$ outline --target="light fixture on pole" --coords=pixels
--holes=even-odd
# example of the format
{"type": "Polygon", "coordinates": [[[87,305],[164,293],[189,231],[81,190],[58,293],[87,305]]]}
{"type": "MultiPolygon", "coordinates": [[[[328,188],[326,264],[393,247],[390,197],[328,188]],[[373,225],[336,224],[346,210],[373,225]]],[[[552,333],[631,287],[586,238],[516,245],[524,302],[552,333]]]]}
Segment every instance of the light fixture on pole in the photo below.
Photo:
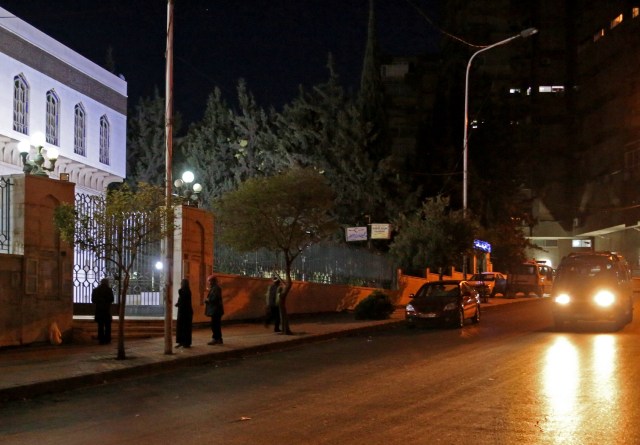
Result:
{"type": "MultiPolygon", "coordinates": [[[[527,38],[539,32],[536,28],[528,28],[513,36],[480,49],[471,55],[466,68],[464,100],[464,123],[463,146],[463,216],[467,217],[468,199],[468,107],[469,85],[469,75],[472,62],[477,55],[491,49],[508,43],[519,38],[527,38]]],[[[466,279],[467,273],[467,259],[465,254],[463,261],[463,278],[466,279]]]]}
{"type": "Polygon", "coordinates": [[[176,193],[184,198],[187,205],[192,206],[198,207],[199,198],[199,194],[202,190],[202,185],[198,183],[193,183],[195,178],[194,174],[190,171],[185,171],[182,175],[181,179],[174,180],[174,185],[179,193],[176,193]]]}
{"type": "Polygon", "coordinates": [[[52,147],[46,150],[46,158],[43,152],[44,148],[45,138],[43,134],[37,131],[32,138],[31,143],[23,140],[18,144],[18,148],[21,158],[23,166],[23,172],[26,174],[48,177],[48,172],[53,172],[55,168],[55,164],[59,156],[58,150],[54,147],[52,147]],[[31,147],[32,143],[36,148],[36,154],[33,159],[29,159],[29,154],[31,147]],[[50,166],[45,168],[44,164],[48,159],[50,166]]]}
{"type": "Polygon", "coordinates": [[[468,196],[467,192],[468,188],[468,109],[469,75],[472,62],[476,56],[495,47],[503,45],[513,40],[520,38],[527,38],[537,33],[539,31],[535,28],[528,28],[517,34],[506,39],[480,49],[471,55],[467,65],[465,80],[464,109],[463,163],[463,211],[466,217],[468,200],[468,196]]]}

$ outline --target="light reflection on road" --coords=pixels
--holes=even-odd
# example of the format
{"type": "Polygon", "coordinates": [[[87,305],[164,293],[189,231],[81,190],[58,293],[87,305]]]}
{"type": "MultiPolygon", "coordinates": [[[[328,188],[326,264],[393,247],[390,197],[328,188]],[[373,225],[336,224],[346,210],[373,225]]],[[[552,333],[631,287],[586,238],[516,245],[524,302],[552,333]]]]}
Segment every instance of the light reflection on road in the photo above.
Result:
{"type": "MultiPolygon", "coordinates": [[[[551,444],[579,444],[584,437],[605,432],[610,433],[611,426],[616,424],[620,382],[616,381],[617,353],[617,339],[614,335],[602,334],[588,338],[563,336],[558,336],[545,353],[542,383],[542,393],[544,397],[542,414],[546,425],[544,429],[553,437],[551,444]],[[587,344],[581,344],[586,340],[587,344]]],[[[608,436],[602,443],[615,443],[615,437],[608,436]]]]}

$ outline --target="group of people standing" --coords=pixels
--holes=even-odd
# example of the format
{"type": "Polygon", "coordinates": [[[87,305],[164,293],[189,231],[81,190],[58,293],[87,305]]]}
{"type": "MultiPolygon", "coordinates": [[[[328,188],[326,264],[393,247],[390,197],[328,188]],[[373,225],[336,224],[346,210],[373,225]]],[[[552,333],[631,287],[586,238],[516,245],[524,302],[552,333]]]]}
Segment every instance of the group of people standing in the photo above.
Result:
{"type": "MultiPolygon", "coordinates": [[[[107,278],[103,278],[98,286],[92,291],[92,302],[95,306],[95,320],[98,325],[98,338],[99,344],[109,344],[111,340],[111,325],[112,319],[111,306],[114,302],[114,295],[107,278]]],[[[177,311],[176,334],[176,348],[190,348],[192,344],[192,329],[193,317],[192,296],[188,279],[184,278],[178,291],[177,311]]],[[[208,292],[205,302],[205,315],[210,317],[210,326],[213,339],[206,344],[210,345],[223,345],[221,322],[224,311],[224,307],[221,288],[216,277],[212,275],[208,277],[208,292]]],[[[279,301],[282,288],[280,279],[275,277],[267,290],[266,301],[265,328],[274,323],[274,332],[280,332],[280,314],[279,301]]]]}

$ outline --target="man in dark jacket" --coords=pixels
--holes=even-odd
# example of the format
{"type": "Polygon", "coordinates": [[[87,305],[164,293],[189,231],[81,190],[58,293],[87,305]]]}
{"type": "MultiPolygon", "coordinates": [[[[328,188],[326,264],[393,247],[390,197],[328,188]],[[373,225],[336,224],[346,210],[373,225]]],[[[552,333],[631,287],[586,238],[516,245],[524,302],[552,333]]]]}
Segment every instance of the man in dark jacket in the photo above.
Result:
{"type": "Polygon", "coordinates": [[[221,289],[217,282],[217,278],[213,275],[208,277],[209,289],[208,295],[205,301],[205,314],[211,318],[212,341],[208,342],[209,345],[214,345],[223,344],[221,329],[221,319],[224,313],[223,303],[221,289]]]}
{"type": "Polygon", "coordinates": [[[279,278],[275,277],[272,281],[272,284],[268,287],[266,295],[266,310],[265,327],[269,326],[272,321],[274,324],[274,332],[280,332],[280,312],[279,303],[281,288],[281,282],[279,278]]]}
{"type": "Polygon", "coordinates": [[[95,306],[95,320],[98,325],[98,336],[99,344],[109,344],[111,341],[111,326],[112,320],[111,309],[111,305],[114,301],[114,295],[107,278],[103,278],[101,281],[99,286],[92,291],[92,302],[95,306]]]}

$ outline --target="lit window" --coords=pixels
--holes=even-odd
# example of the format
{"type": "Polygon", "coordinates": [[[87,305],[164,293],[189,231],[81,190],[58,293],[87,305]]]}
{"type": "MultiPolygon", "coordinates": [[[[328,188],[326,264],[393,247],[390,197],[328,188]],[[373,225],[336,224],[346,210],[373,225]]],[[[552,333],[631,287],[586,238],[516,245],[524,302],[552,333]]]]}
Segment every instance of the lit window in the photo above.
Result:
{"type": "Polygon", "coordinates": [[[632,10],[632,17],[635,18],[639,16],[640,14],[640,8],[638,7],[633,7],[632,10]]]}
{"type": "Polygon", "coordinates": [[[28,125],[29,119],[29,87],[24,76],[21,74],[14,77],[14,87],[13,110],[13,128],[14,130],[23,134],[29,134],[29,129],[28,125]]]}
{"type": "Polygon", "coordinates": [[[79,155],[86,156],[86,114],[83,105],[79,103],[75,105],[74,114],[74,153],[79,155]]]}
{"type": "Polygon", "coordinates": [[[51,90],[46,93],[46,142],[54,145],[59,146],[59,98],[53,90],[51,90]]]}
{"type": "Polygon", "coordinates": [[[619,25],[623,20],[623,14],[620,14],[611,21],[610,28],[612,29],[619,25]]]}
{"type": "Polygon", "coordinates": [[[521,93],[521,89],[517,88],[512,88],[509,90],[510,94],[519,94],[521,93]]]}
{"type": "Polygon", "coordinates": [[[564,86],[539,86],[539,92],[542,93],[560,93],[564,92],[564,86]]]}
{"type": "Polygon", "coordinates": [[[594,33],[593,41],[595,42],[604,37],[605,33],[604,29],[600,29],[595,35],[594,33]]]}
{"type": "Polygon", "coordinates": [[[100,136],[99,157],[99,161],[104,164],[109,165],[109,159],[110,137],[110,124],[105,114],[100,119],[100,136]]]}

